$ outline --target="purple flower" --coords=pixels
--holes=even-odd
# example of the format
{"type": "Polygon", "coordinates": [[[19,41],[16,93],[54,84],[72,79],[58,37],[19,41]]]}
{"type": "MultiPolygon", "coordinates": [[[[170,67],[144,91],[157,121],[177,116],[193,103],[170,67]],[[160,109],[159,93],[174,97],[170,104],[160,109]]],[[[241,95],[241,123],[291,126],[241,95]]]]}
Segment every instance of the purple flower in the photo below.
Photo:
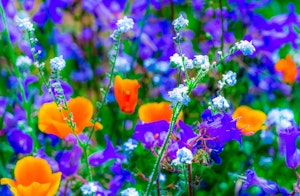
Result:
{"type": "Polygon", "coordinates": [[[104,163],[109,160],[114,159],[124,159],[125,157],[124,155],[118,154],[116,150],[113,146],[112,142],[110,141],[108,136],[106,134],[105,139],[107,144],[106,149],[102,151],[96,152],[89,156],[88,161],[91,166],[94,167],[98,166],[104,163]]]}
{"type": "Polygon", "coordinates": [[[298,165],[300,165],[300,152],[297,148],[296,143],[297,138],[300,134],[300,129],[295,126],[297,125],[294,125],[283,130],[279,130],[279,146],[281,153],[285,155],[286,157],[286,165],[291,168],[297,168],[298,165]]]}
{"type": "Polygon", "coordinates": [[[129,171],[122,168],[122,164],[119,162],[115,162],[111,167],[111,171],[115,174],[114,178],[110,181],[109,186],[110,192],[111,190],[110,195],[116,195],[118,192],[122,187],[124,182],[129,182],[133,184],[137,183],[136,182],[132,175],[129,171]]]}
{"type": "Polygon", "coordinates": [[[76,173],[80,164],[80,160],[82,155],[82,150],[78,145],[74,144],[71,150],[67,150],[61,151],[58,152],[55,158],[59,165],[59,169],[64,175],[69,176],[70,176],[76,173]]]}
{"type": "Polygon", "coordinates": [[[136,125],[134,135],[133,133],[133,138],[137,140],[142,142],[145,146],[147,148],[151,148],[155,146],[162,146],[163,143],[167,134],[169,128],[169,124],[167,121],[163,120],[155,122],[150,123],[136,125]]]}
{"type": "Polygon", "coordinates": [[[264,192],[270,195],[274,195],[278,194],[285,195],[289,195],[286,189],[284,188],[279,187],[279,185],[274,182],[266,180],[257,176],[257,175],[253,169],[250,169],[246,171],[246,179],[242,187],[243,190],[245,190],[249,188],[250,186],[255,185],[261,187],[264,192]]]}
{"type": "Polygon", "coordinates": [[[30,135],[22,132],[22,131],[15,128],[14,128],[10,130],[9,131],[7,134],[7,139],[9,143],[14,150],[15,154],[21,153],[24,154],[29,154],[32,152],[33,148],[33,141],[30,135]]]}
{"type": "Polygon", "coordinates": [[[41,5],[39,10],[33,17],[33,21],[40,25],[44,25],[47,21],[49,19],[50,19],[56,24],[60,24],[62,21],[63,16],[63,12],[59,9],[63,9],[68,6],[71,2],[70,0],[49,0],[47,1],[41,5]]]}
{"type": "Polygon", "coordinates": [[[208,141],[208,144],[214,146],[218,146],[222,148],[226,142],[228,142],[232,140],[236,140],[237,141],[241,144],[242,140],[241,132],[237,129],[236,125],[236,121],[232,119],[231,115],[227,114],[224,110],[222,114],[215,114],[214,116],[210,110],[205,110],[202,114],[203,124],[202,122],[200,126],[206,128],[206,133],[208,137],[215,138],[215,139],[208,141]]]}

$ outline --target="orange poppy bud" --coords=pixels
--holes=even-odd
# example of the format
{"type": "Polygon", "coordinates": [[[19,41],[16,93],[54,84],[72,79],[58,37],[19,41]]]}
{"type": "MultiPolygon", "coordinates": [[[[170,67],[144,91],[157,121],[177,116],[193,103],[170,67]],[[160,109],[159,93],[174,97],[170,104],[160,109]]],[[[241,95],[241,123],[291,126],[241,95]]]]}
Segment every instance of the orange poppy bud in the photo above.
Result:
{"type": "Polygon", "coordinates": [[[265,113],[259,110],[255,110],[247,106],[239,106],[234,112],[232,116],[234,119],[238,119],[236,124],[238,129],[240,129],[242,134],[247,135],[247,136],[255,134],[255,133],[263,128],[263,126],[262,126],[265,121],[267,117],[265,113]]]}
{"type": "MultiPolygon", "coordinates": [[[[55,102],[50,102],[52,103],[47,103],[43,104],[39,111],[38,118],[38,126],[41,131],[48,134],[52,134],[57,136],[63,139],[68,135],[73,133],[70,127],[63,118],[63,114],[59,111],[55,102]]],[[[92,116],[94,112],[94,108],[91,102],[87,99],[83,97],[77,97],[67,102],[69,110],[73,115],[73,120],[76,125],[75,131],[77,135],[82,132],[85,127],[94,125],[91,122],[92,116]]],[[[104,128],[100,123],[96,123],[95,130],[104,128]]],[[[64,116],[68,116],[67,111],[62,111],[64,114],[64,116]]]]}
{"type": "Polygon", "coordinates": [[[275,66],[275,70],[282,73],[283,75],[283,81],[287,83],[292,84],[295,82],[297,75],[298,74],[297,67],[291,56],[288,54],[286,57],[286,59],[281,59],[277,62],[275,66]]]}
{"type": "Polygon", "coordinates": [[[115,78],[114,85],[114,94],[117,102],[122,112],[126,113],[130,113],[129,114],[134,112],[137,103],[138,97],[138,89],[140,86],[137,80],[125,79],[123,80],[118,74],[115,78]]]}
{"type": "Polygon", "coordinates": [[[43,159],[30,156],[26,156],[28,157],[23,158],[17,162],[16,166],[14,171],[15,181],[7,178],[1,178],[1,184],[5,184],[9,185],[10,189],[15,196],[53,196],[57,193],[61,178],[61,172],[52,173],[50,166],[47,161],[43,159]]]}
{"type": "MultiPolygon", "coordinates": [[[[144,122],[144,123],[148,123],[164,120],[170,123],[172,115],[172,111],[170,108],[170,103],[166,102],[164,102],[158,103],[154,102],[152,103],[148,103],[141,106],[138,111],[139,116],[140,120],[144,122]]],[[[183,120],[183,114],[181,111],[178,118],[178,120],[183,120]]]]}

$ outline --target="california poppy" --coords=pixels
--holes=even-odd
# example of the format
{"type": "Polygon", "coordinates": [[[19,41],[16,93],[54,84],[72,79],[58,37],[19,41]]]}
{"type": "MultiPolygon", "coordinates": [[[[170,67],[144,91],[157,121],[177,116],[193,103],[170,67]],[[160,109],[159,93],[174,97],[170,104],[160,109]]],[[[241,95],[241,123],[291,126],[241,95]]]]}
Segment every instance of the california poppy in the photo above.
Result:
{"type": "Polygon", "coordinates": [[[265,121],[267,117],[265,113],[259,110],[255,110],[247,106],[239,106],[234,112],[232,116],[234,119],[238,119],[236,125],[238,129],[240,129],[242,134],[247,135],[252,135],[258,131],[262,129],[262,126],[265,121]]]}
{"type": "MultiPolygon", "coordinates": [[[[170,108],[170,103],[166,102],[164,102],[158,103],[154,102],[152,103],[148,103],[141,106],[138,111],[139,116],[140,120],[144,122],[144,123],[148,123],[164,120],[170,123],[172,115],[172,111],[170,108]]],[[[181,111],[178,118],[178,120],[183,120],[183,114],[181,111]]]]}
{"type": "MultiPolygon", "coordinates": [[[[57,136],[61,138],[65,138],[68,134],[73,134],[72,130],[63,118],[63,115],[59,111],[54,101],[50,103],[43,104],[39,112],[38,117],[38,126],[41,131],[48,134],[52,134],[57,136]]],[[[77,135],[82,132],[84,128],[88,126],[92,126],[91,119],[94,112],[94,108],[91,102],[87,99],[83,97],[77,97],[67,102],[69,110],[73,115],[73,118],[76,125],[75,131],[77,135]]],[[[95,129],[102,129],[102,125],[100,123],[96,123],[95,129]]],[[[64,116],[68,115],[64,110],[64,116]]]]}
{"type": "Polygon", "coordinates": [[[9,185],[10,189],[15,196],[54,196],[57,192],[60,183],[61,177],[61,172],[52,173],[51,168],[47,161],[43,159],[30,156],[26,156],[28,157],[23,158],[17,162],[14,172],[15,180],[4,178],[1,179],[1,184],[5,184],[9,185]]]}
{"type": "Polygon", "coordinates": [[[138,97],[138,89],[140,86],[137,80],[126,79],[122,79],[118,74],[115,78],[114,85],[114,94],[116,98],[116,100],[122,112],[123,111],[125,113],[129,113],[129,114],[134,112],[137,103],[138,97]]]}
{"type": "Polygon", "coordinates": [[[282,73],[283,75],[283,81],[287,83],[293,84],[295,81],[298,73],[296,64],[295,63],[290,55],[288,54],[286,57],[286,59],[281,59],[277,62],[275,66],[275,70],[282,73]]]}

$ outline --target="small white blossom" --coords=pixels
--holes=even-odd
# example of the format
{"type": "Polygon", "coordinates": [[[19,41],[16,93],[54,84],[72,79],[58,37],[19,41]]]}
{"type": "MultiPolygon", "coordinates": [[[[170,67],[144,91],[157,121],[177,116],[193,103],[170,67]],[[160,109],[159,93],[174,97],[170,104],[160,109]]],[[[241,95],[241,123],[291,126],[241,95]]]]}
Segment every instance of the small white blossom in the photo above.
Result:
{"type": "Polygon", "coordinates": [[[245,56],[253,54],[255,51],[255,49],[252,43],[252,41],[248,42],[250,41],[244,40],[240,40],[242,41],[238,42],[235,44],[238,50],[240,50],[245,56]]]}
{"type": "Polygon", "coordinates": [[[210,66],[209,60],[207,55],[196,55],[194,59],[193,60],[194,67],[198,67],[202,69],[207,70],[211,67],[210,66]]]}
{"type": "Polygon", "coordinates": [[[219,84],[220,89],[222,89],[226,84],[230,86],[231,86],[235,85],[237,81],[236,78],[236,73],[231,71],[229,71],[225,74],[223,74],[222,80],[218,82],[219,84]]]}
{"type": "Polygon", "coordinates": [[[56,70],[61,71],[65,66],[66,65],[65,60],[64,61],[62,54],[61,56],[53,58],[50,60],[50,66],[52,70],[56,70]]]}
{"type": "Polygon", "coordinates": [[[19,56],[16,61],[16,65],[19,67],[23,66],[27,66],[27,67],[31,65],[32,65],[32,60],[27,56],[19,56]]]}
{"type": "Polygon", "coordinates": [[[121,34],[124,33],[125,33],[132,29],[134,25],[133,19],[129,18],[128,19],[126,15],[124,18],[117,21],[117,29],[113,31],[113,33],[109,36],[113,39],[116,40],[118,40],[119,37],[120,39],[121,34]]]}
{"type": "Polygon", "coordinates": [[[191,164],[193,159],[193,155],[191,151],[185,147],[184,147],[180,149],[179,149],[176,154],[177,155],[176,159],[172,161],[173,166],[174,165],[185,164],[191,164]]]}
{"type": "Polygon", "coordinates": [[[128,60],[127,59],[127,58],[120,56],[118,56],[116,60],[115,67],[115,71],[118,72],[126,72],[130,71],[130,64],[128,60]]]}
{"type": "Polygon", "coordinates": [[[33,25],[28,17],[22,18],[16,17],[15,20],[17,24],[18,27],[23,30],[28,31],[34,31],[33,25]]]}
{"type": "Polygon", "coordinates": [[[98,189],[97,183],[96,185],[94,182],[90,182],[86,184],[85,184],[79,188],[81,189],[83,195],[88,196],[94,195],[92,194],[95,193],[98,189]]]}
{"type": "Polygon", "coordinates": [[[139,196],[139,193],[137,192],[135,188],[128,188],[126,189],[121,192],[121,196],[139,196]]]}
{"type": "Polygon", "coordinates": [[[183,71],[184,71],[184,68],[188,69],[192,69],[194,67],[193,65],[193,61],[190,59],[189,59],[183,55],[184,63],[185,67],[183,65],[182,57],[177,53],[174,54],[174,55],[170,57],[170,60],[171,64],[172,64],[179,68],[183,71]]]}
{"type": "Polygon", "coordinates": [[[292,111],[288,109],[283,109],[281,110],[277,108],[273,109],[268,113],[268,114],[267,118],[266,123],[268,126],[275,125],[280,129],[285,129],[290,127],[294,124],[291,123],[294,121],[294,116],[293,111],[292,111]]]}
{"type": "Polygon", "coordinates": [[[190,99],[187,94],[188,92],[188,87],[181,84],[180,83],[179,87],[176,88],[171,91],[168,92],[169,98],[172,103],[171,106],[172,108],[177,103],[181,103],[187,106],[189,101],[190,101],[190,99]]]}
{"type": "Polygon", "coordinates": [[[133,19],[129,18],[128,19],[126,15],[124,18],[117,21],[117,29],[122,33],[124,33],[132,29],[134,25],[133,19]]]}
{"type": "Polygon", "coordinates": [[[133,151],[137,146],[137,141],[132,139],[133,138],[129,138],[123,145],[124,146],[124,150],[127,151],[133,151]]]}
{"type": "Polygon", "coordinates": [[[177,33],[181,31],[183,29],[188,25],[189,21],[186,19],[181,15],[176,19],[174,20],[172,24],[173,24],[174,28],[177,33]]]}
{"type": "Polygon", "coordinates": [[[224,109],[229,108],[229,104],[227,100],[221,95],[218,96],[213,99],[212,100],[212,106],[220,110],[224,109]]]}

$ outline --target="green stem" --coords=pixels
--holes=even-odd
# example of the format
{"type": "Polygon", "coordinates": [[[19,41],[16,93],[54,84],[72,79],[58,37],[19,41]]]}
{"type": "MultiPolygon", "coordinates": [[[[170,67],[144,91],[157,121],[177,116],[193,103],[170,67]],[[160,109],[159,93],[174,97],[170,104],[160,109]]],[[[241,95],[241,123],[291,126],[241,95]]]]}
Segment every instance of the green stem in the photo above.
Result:
{"type": "Polygon", "coordinates": [[[172,116],[168,132],[163,144],[163,145],[157,159],[156,159],[154,167],[152,171],[152,175],[151,179],[148,184],[147,187],[146,191],[146,195],[150,195],[150,193],[153,183],[156,179],[158,174],[158,170],[161,160],[166,149],[167,145],[169,141],[169,139],[173,130],[178,117],[183,106],[182,104],[177,103],[174,107],[172,111],[172,116]]]}
{"type": "Polygon", "coordinates": [[[112,63],[111,72],[109,76],[109,83],[104,92],[104,94],[101,103],[99,108],[98,106],[98,113],[95,118],[93,124],[92,129],[90,133],[88,139],[89,137],[88,141],[90,140],[92,136],[95,129],[95,125],[97,121],[97,116],[99,116],[100,111],[106,100],[107,95],[112,84],[113,79],[114,75],[114,71],[116,62],[119,52],[119,50],[121,42],[121,36],[119,36],[117,42],[115,52],[117,53],[114,56],[113,62],[112,63]]]}
{"type": "MultiPolygon", "coordinates": [[[[21,77],[21,73],[20,73],[19,69],[16,64],[16,58],[12,45],[9,34],[7,26],[7,23],[5,13],[3,7],[2,2],[0,2],[0,10],[1,16],[4,26],[4,31],[3,29],[4,36],[5,36],[8,43],[7,45],[8,49],[8,54],[9,52],[11,62],[12,62],[16,77],[17,77],[18,88],[20,91],[22,99],[22,104],[21,104],[23,108],[26,112],[27,122],[28,120],[28,126],[33,129],[33,126],[31,118],[31,111],[30,104],[29,104],[25,95],[25,91],[23,85],[21,80],[20,82],[21,77]]],[[[38,143],[34,133],[32,131],[29,133],[34,141],[34,150],[37,150],[38,146],[38,143]]]]}
{"type": "Polygon", "coordinates": [[[179,49],[180,55],[182,59],[183,67],[185,75],[187,82],[187,84],[190,80],[187,70],[185,65],[184,58],[181,46],[179,39],[179,38],[178,36],[178,40],[177,44],[179,49]]]}
{"type": "Polygon", "coordinates": [[[131,53],[132,60],[130,66],[132,68],[134,64],[135,60],[136,61],[138,50],[139,45],[140,47],[141,38],[143,33],[147,18],[148,18],[150,12],[150,8],[151,2],[150,0],[147,1],[147,6],[144,17],[143,18],[141,22],[140,28],[140,32],[134,45],[132,48],[131,53]]]}
{"type": "Polygon", "coordinates": [[[192,169],[191,164],[188,164],[187,168],[188,172],[188,191],[189,195],[188,193],[189,196],[193,196],[193,192],[192,181],[192,169]]]}
{"type": "Polygon", "coordinates": [[[88,155],[87,150],[88,144],[86,144],[83,148],[84,155],[86,167],[88,172],[89,181],[92,182],[93,180],[93,176],[92,178],[90,167],[88,161],[88,155]]]}
{"type": "Polygon", "coordinates": [[[224,19],[222,14],[223,10],[222,0],[219,0],[220,15],[221,21],[221,27],[222,31],[221,38],[221,49],[223,55],[224,49],[224,19]]]}

